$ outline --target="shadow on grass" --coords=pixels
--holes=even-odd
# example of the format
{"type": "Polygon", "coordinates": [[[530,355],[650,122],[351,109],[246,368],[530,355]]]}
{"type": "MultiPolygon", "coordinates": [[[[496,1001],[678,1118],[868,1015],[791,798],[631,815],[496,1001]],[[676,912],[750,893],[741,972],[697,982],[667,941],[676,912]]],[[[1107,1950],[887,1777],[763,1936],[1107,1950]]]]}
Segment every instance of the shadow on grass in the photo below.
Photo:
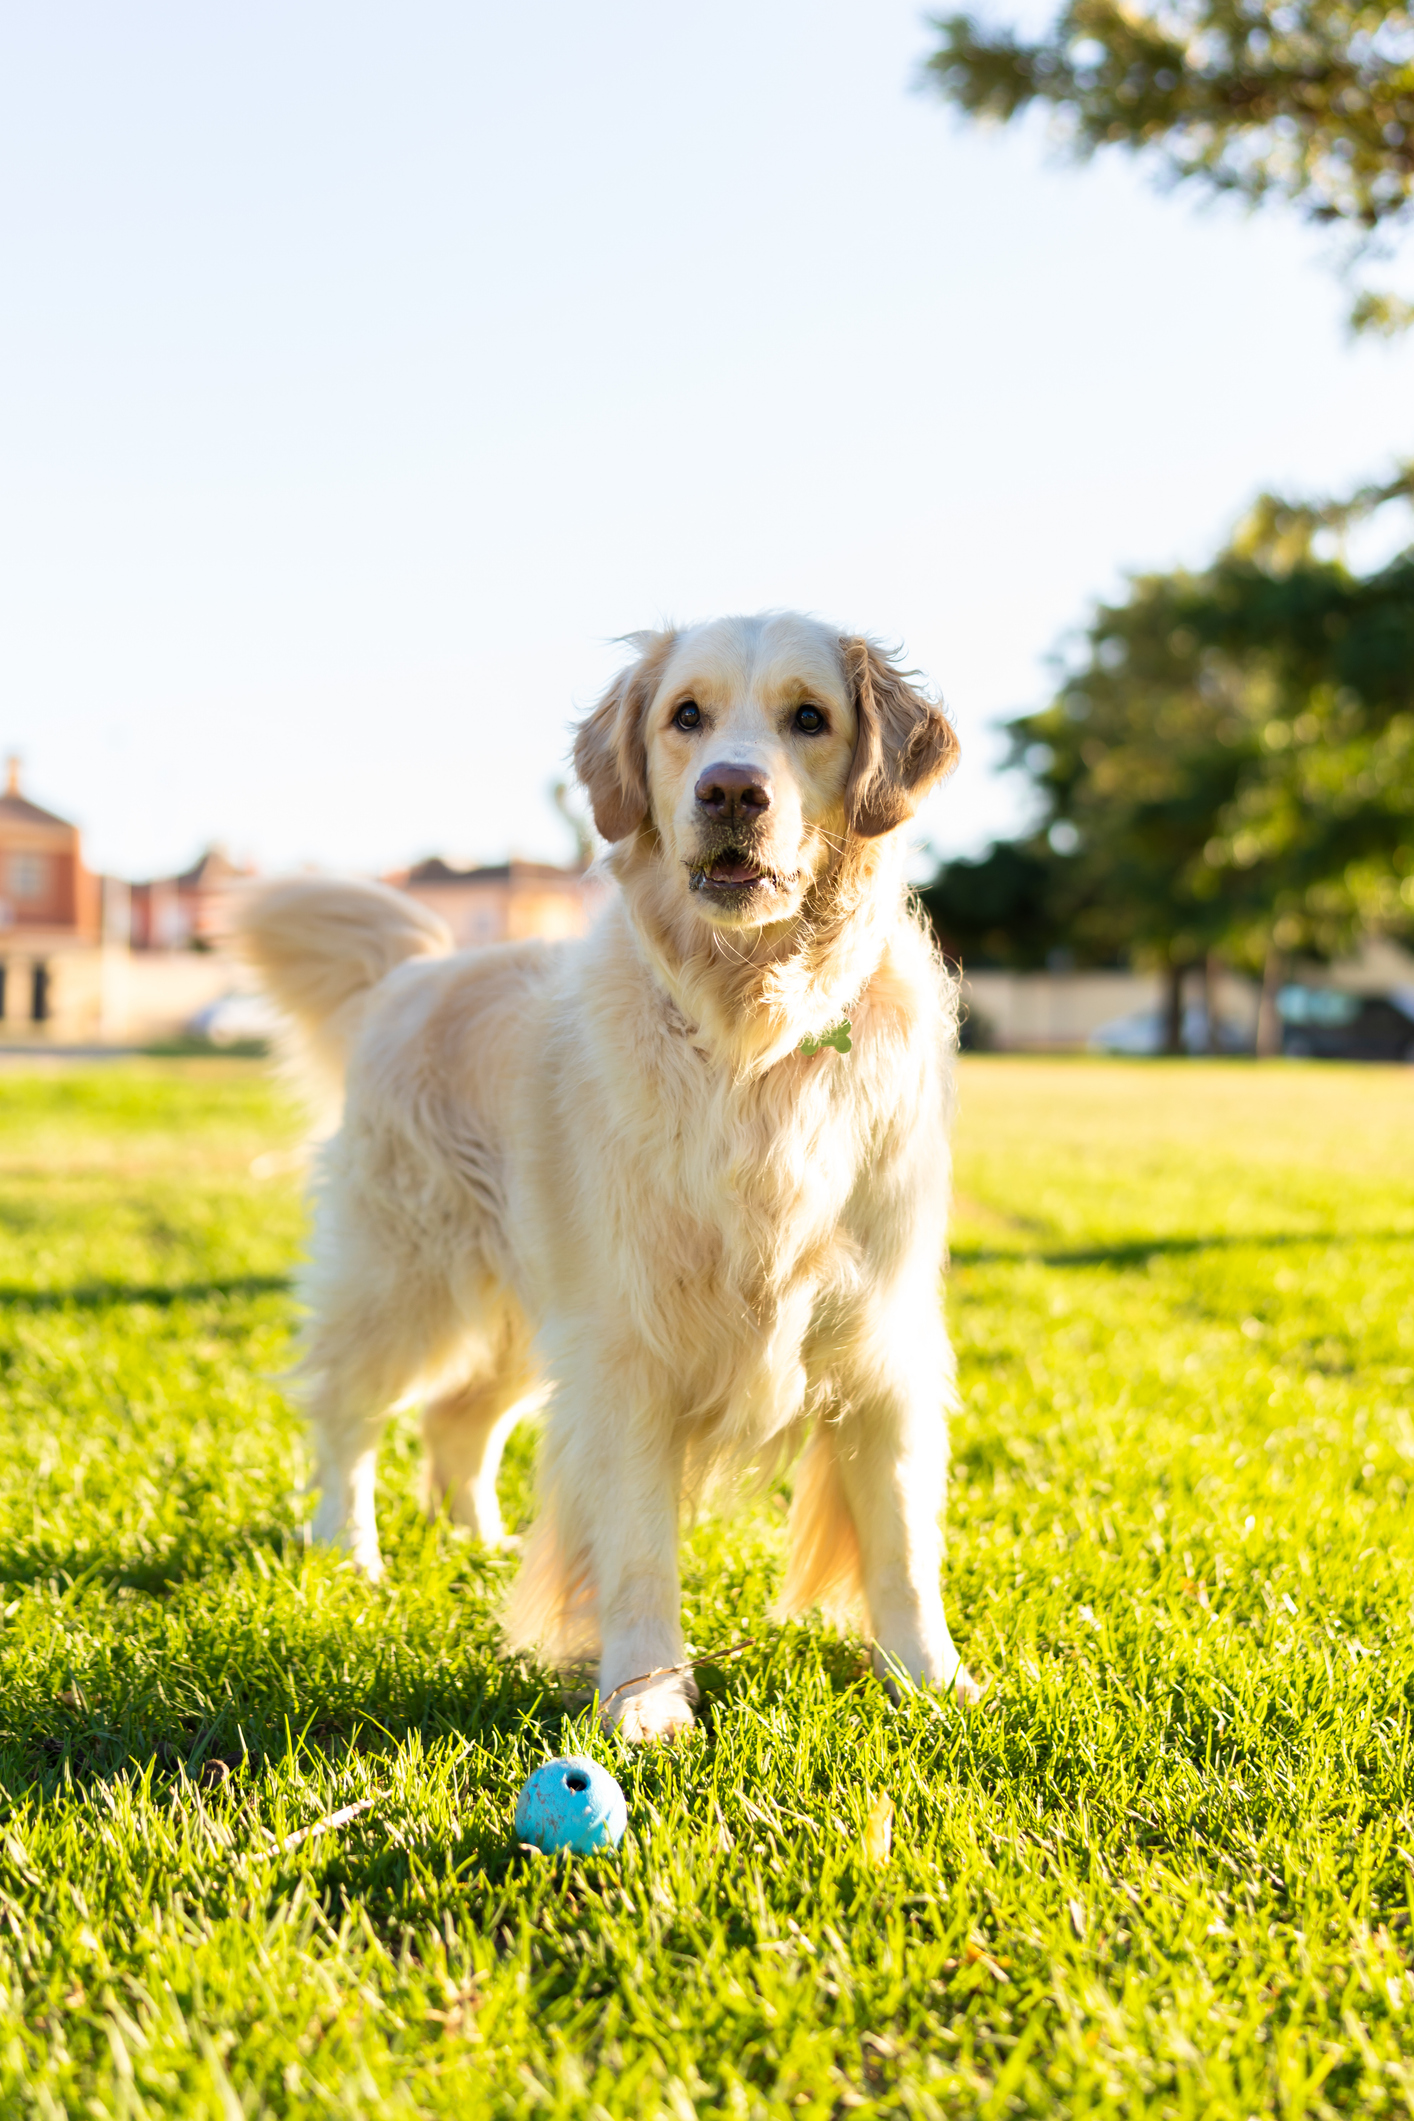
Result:
{"type": "MultiPolygon", "coordinates": [[[[151,1774],[158,1787],[187,1782],[218,1790],[233,1778],[250,1780],[297,1753],[336,1769],[353,1756],[374,1759],[388,1755],[416,1735],[427,1745],[448,1738],[474,1742],[499,1754],[529,1739],[542,1756],[560,1750],[565,1719],[584,1704],[566,1692],[560,1676],[504,1649],[483,1616],[480,1637],[453,1666],[422,1672],[406,1662],[377,1663],[353,1675],[337,1672],[327,1644],[313,1643],[278,1667],[236,1675],[210,1664],[203,1671],[131,1669],[62,1686],[55,1677],[39,1696],[13,1697],[0,1708],[0,1818],[4,1804],[151,1774]]],[[[719,1718],[789,1650],[787,1631],[763,1631],[757,1658],[699,1667],[698,1723],[710,1741],[719,1718]]],[[[832,1694],[840,1695],[868,1680],[868,1662],[857,1644],[829,1642],[823,1657],[832,1694]]],[[[492,1852],[477,1847],[483,1865],[492,1852]]]]}
{"type": "Polygon", "coordinates": [[[198,1302],[221,1298],[240,1298],[292,1291],[292,1277],[287,1274],[253,1274],[172,1285],[109,1283],[78,1284],[66,1289],[35,1290],[16,1285],[0,1285],[0,1306],[43,1312],[71,1309],[101,1309],[116,1305],[139,1304],[168,1307],[185,1302],[198,1302]]]}
{"type": "Polygon", "coordinates": [[[336,1766],[351,1755],[382,1756],[414,1734],[429,1742],[449,1736],[478,1741],[520,1735],[529,1723],[556,1734],[565,1709],[556,1683],[517,1658],[501,1658],[490,1648],[467,1659],[461,1670],[399,1685],[384,1672],[369,1673],[365,1684],[343,1685],[336,1700],[322,1702],[312,1673],[306,1703],[292,1707],[289,1675],[231,1687],[208,1675],[209,1704],[180,1711],[157,1685],[112,1702],[86,1699],[78,1686],[34,1707],[30,1719],[13,1700],[0,1723],[0,1801],[152,1773],[158,1784],[180,1779],[214,1786],[243,1771],[257,1774],[297,1750],[336,1766]]]}
{"type": "Polygon", "coordinates": [[[223,1783],[231,1774],[258,1774],[296,1749],[335,1765],[350,1755],[382,1755],[415,1734],[428,1741],[453,1737],[503,1747],[532,1729],[553,1748],[568,1706],[558,1676],[504,1650],[495,1621],[496,1586],[469,1556],[470,1574],[456,1583],[445,1625],[409,1630],[374,1592],[367,1613],[338,1608],[324,1625],[267,1643],[264,1630],[231,1639],[200,1626],[192,1638],[146,1621],[158,1600],[190,1583],[219,1582],[255,1549],[299,1583],[304,1538],[274,1520],[245,1530],[237,1541],[194,1537],[136,1563],[89,1551],[0,1550],[0,1600],[21,1584],[50,1582],[76,1636],[72,1665],[61,1656],[0,1701],[0,1815],[5,1802],[152,1773],[158,1783],[223,1783]],[[85,1588],[146,1593],[140,1603],[112,1608],[89,1633],[105,1646],[99,1656],[85,1653],[85,1588]],[[448,1633],[460,1640],[456,1654],[445,1653],[448,1633]]]}
{"type": "Polygon", "coordinates": [[[1154,1258],[1183,1258],[1216,1251],[1310,1247],[1348,1247],[1358,1244],[1408,1244],[1414,1231],[1331,1231],[1236,1234],[1122,1240],[1106,1245],[1048,1249],[1020,1244],[1014,1247],[964,1244],[950,1246],[950,1259],[953,1266],[1036,1264],[1059,1268],[1113,1267],[1121,1270],[1145,1266],[1154,1258]]]}
{"type": "MultiPolygon", "coordinates": [[[[236,1540],[217,1544],[199,1534],[171,1540],[164,1549],[127,1561],[89,1547],[47,1545],[41,1540],[0,1545],[0,1587],[23,1587],[51,1581],[67,1596],[81,1584],[91,1584],[107,1592],[134,1590],[156,1598],[189,1583],[228,1575],[233,1561],[256,1551],[275,1556],[284,1567],[307,1546],[303,1529],[283,1522],[244,1527],[236,1540]]],[[[205,1481],[192,1481],[190,1493],[199,1498],[207,1486],[205,1481]]]]}

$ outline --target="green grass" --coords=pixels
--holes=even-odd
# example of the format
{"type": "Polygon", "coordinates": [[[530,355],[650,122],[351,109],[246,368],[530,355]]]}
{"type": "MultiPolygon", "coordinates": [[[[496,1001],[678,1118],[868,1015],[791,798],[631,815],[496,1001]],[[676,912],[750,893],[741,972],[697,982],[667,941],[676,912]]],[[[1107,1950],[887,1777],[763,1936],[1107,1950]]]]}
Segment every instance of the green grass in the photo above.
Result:
{"type": "MultiPolygon", "coordinates": [[[[301,1224],[292,1116],[249,1064],[175,1061],[0,1078],[0,2115],[494,2115],[1221,2115],[1407,2112],[1414,2104],[1410,1748],[1414,1442],[1414,1070],[975,1060],[964,1063],[951,1317],[962,1357],[948,1592],[955,1633],[992,1691],[970,1715],[923,1697],[891,1709],[854,1643],[761,1619],[782,1561],[783,1497],[692,1531],[684,1557],[689,1637],[705,1648],[758,1634],[760,1647],[705,1672],[703,1725],[680,1747],[632,1755],[569,1715],[541,1676],[498,1655],[496,1613],[507,1570],[417,1514],[412,1430],[389,1439],[381,1505],[390,1582],[370,1591],[301,1540],[299,1429],[280,1393],[301,1224]],[[508,1830],[519,1782],[551,1750],[593,1750],[626,1784],[632,1830],[619,1856],[559,1864],[515,1852],[508,1830]],[[866,1861],[862,1823],[882,1793],[897,1807],[891,1860],[866,1861]],[[365,1813],[284,1851],[283,1837],[366,1795],[365,1813]]],[[[507,1462],[507,1510],[525,1518],[532,1439],[507,1462]]]]}

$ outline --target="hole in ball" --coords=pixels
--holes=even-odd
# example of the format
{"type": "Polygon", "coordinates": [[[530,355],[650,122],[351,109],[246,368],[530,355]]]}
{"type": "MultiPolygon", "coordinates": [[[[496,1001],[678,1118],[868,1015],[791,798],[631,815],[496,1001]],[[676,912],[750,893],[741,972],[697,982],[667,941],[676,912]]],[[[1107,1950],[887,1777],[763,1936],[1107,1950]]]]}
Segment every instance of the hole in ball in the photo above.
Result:
{"type": "Polygon", "coordinates": [[[576,1792],[582,1792],[589,1788],[589,1778],[581,1771],[576,1770],[569,1773],[565,1779],[567,1789],[576,1792]]]}

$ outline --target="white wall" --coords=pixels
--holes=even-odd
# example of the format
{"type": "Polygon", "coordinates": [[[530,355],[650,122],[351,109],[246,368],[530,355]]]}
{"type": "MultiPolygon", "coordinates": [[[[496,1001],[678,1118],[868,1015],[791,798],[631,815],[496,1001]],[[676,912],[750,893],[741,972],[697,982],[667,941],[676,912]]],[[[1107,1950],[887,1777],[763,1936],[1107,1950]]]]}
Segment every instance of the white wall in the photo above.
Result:
{"type": "MultiPolygon", "coordinates": [[[[1091,1034],[1120,1017],[1164,1008],[1167,988],[1162,974],[1100,971],[1010,973],[997,971],[978,971],[965,975],[962,984],[963,1006],[975,1017],[986,1041],[1004,1050],[1046,1050],[1084,1047],[1091,1034]]],[[[1219,1016],[1255,1031],[1257,992],[1250,983],[1225,974],[1219,978],[1215,1000],[1219,1016]]],[[[1186,1002],[1198,1002],[1202,990],[1196,972],[1185,989],[1186,1002]]]]}
{"type": "Polygon", "coordinates": [[[131,953],[125,948],[23,946],[12,938],[3,953],[8,969],[7,1014],[0,1026],[0,1043],[45,1046],[80,1043],[143,1044],[180,1036],[192,1015],[210,1001],[247,984],[238,965],[221,953],[185,951],[131,953]],[[30,964],[39,957],[50,967],[49,1020],[40,1026],[28,1021],[30,964]]]}

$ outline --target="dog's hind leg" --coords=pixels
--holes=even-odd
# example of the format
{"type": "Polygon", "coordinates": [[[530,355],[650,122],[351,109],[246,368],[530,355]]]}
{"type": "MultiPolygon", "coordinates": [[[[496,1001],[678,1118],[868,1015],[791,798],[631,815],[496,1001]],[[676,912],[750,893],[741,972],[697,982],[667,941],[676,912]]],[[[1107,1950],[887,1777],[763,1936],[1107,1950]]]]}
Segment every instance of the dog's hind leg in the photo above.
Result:
{"type": "Polygon", "coordinates": [[[447,1376],[467,1329],[445,1284],[435,1277],[419,1277],[415,1286],[395,1282],[391,1291],[386,1276],[374,1287],[354,1277],[336,1290],[321,1289],[316,1316],[307,1330],[301,1371],[316,1460],[315,1481],[320,1491],[311,1529],[316,1543],[344,1546],[360,1573],[375,1581],[383,1574],[375,1515],[375,1468],[378,1443],[391,1411],[413,1398],[421,1384],[447,1376]]]}
{"type": "Polygon", "coordinates": [[[539,1382],[529,1365],[517,1362],[489,1378],[481,1375],[429,1403],[421,1417],[425,1452],[425,1489],[429,1514],[444,1506],[453,1523],[466,1528],[479,1542],[493,1547],[506,1544],[497,1495],[497,1475],[505,1442],[519,1419],[532,1411],[540,1395],[539,1382]]]}
{"type": "Polygon", "coordinates": [[[358,1401],[322,1388],[311,1395],[308,1412],[315,1455],[314,1484],[319,1493],[311,1528],[315,1544],[345,1547],[357,1570],[373,1582],[384,1574],[376,1525],[375,1484],[377,1447],[386,1421],[387,1407],[360,1395],[358,1401]]]}
{"type": "Polygon", "coordinates": [[[778,1622],[802,1615],[817,1606],[828,1622],[842,1629],[861,1618],[864,1601],[863,1565],[859,1540],[842,1479],[833,1424],[820,1422],[795,1469],[788,1528],[788,1561],[783,1585],[769,1616],[778,1622]]]}

